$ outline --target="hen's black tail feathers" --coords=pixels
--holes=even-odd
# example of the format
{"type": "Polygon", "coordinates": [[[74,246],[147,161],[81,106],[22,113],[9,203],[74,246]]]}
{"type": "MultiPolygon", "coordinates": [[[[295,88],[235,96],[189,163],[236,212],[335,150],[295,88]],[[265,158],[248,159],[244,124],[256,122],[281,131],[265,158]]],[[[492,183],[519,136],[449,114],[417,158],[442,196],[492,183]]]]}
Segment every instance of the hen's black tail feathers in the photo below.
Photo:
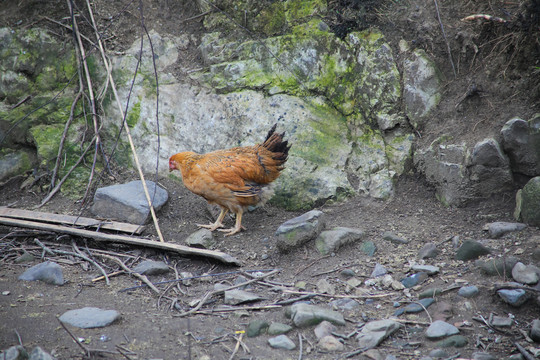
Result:
{"type": "Polygon", "coordinates": [[[274,124],[270,130],[262,146],[272,152],[273,154],[272,158],[278,161],[283,165],[287,160],[288,156],[288,152],[291,146],[292,145],[288,145],[288,141],[284,141],[283,138],[285,134],[284,132],[280,134],[275,132],[277,125],[278,124],[274,124]]]}

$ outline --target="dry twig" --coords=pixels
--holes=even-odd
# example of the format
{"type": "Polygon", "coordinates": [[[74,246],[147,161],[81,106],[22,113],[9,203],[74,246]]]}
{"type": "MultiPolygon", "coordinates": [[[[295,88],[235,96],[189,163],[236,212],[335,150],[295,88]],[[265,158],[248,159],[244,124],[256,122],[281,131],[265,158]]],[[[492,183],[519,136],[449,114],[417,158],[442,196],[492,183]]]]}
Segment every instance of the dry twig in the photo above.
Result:
{"type": "Polygon", "coordinates": [[[181,317],[189,315],[198,311],[212,296],[223,293],[236,288],[245,286],[251,283],[256,282],[266,277],[271,276],[280,271],[278,268],[266,274],[264,274],[259,277],[240,284],[234,285],[229,287],[208,292],[204,297],[199,300],[197,306],[190,310],[186,312],[179,314],[173,316],[181,317]]]}
{"type": "Polygon", "coordinates": [[[454,74],[454,78],[458,77],[457,76],[457,75],[454,63],[452,57],[451,49],[448,41],[446,35],[443,24],[441,20],[439,9],[438,5],[437,0],[433,0],[434,2],[437,14],[438,21],[440,25],[443,36],[444,39],[446,44],[450,63],[451,63],[452,69],[454,74]]]}

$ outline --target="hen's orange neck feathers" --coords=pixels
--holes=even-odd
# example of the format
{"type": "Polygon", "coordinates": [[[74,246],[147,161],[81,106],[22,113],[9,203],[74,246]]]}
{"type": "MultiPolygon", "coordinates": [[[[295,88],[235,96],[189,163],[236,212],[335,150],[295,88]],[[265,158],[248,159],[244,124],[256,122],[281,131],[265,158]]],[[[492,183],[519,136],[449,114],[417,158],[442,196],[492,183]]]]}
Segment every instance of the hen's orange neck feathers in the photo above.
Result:
{"type": "Polygon", "coordinates": [[[177,170],[181,170],[181,167],[184,163],[195,155],[198,155],[194,152],[189,151],[185,152],[181,152],[171,156],[169,160],[169,171],[177,170]]]}

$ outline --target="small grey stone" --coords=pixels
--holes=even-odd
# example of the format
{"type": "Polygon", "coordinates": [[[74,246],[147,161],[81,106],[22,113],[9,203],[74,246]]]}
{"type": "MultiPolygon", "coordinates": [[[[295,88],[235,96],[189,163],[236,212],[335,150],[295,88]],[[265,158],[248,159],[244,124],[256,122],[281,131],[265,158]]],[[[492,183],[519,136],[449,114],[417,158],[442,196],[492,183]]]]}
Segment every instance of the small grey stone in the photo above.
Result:
{"type": "Polygon", "coordinates": [[[268,342],[271,347],[280,349],[293,350],[297,347],[296,346],[292,340],[285,335],[280,335],[273,338],[268,339],[268,342]]]}
{"type": "Polygon", "coordinates": [[[486,247],[477,241],[471,240],[465,240],[456,253],[456,259],[464,261],[471,260],[475,259],[483,255],[488,255],[491,251],[486,247]]]}
{"type": "Polygon", "coordinates": [[[324,337],[333,334],[331,333],[337,331],[337,327],[328,321],[323,321],[315,327],[314,332],[317,339],[320,339],[324,337]]]}
{"type": "Polygon", "coordinates": [[[498,360],[499,358],[492,355],[488,353],[484,352],[474,352],[472,355],[472,360],[498,360]]]}
{"type": "Polygon", "coordinates": [[[428,278],[428,274],[424,272],[418,272],[400,280],[400,282],[407,288],[411,288],[419,284],[420,284],[428,278]]]}
{"type": "Polygon", "coordinates": [[[539,268],[533,265],[526,265],[518,261],[514,266],[512,270],[512,276],[514,280],[520,283],[531,285],[538,283],[540,270],[539,268]]]}
{"type": "Polygon", "coordinates": [[[501,298],[505,302],[513,306],[518,307],[522,305],[529,299],[529,296],[524,289],[502,289],[497,291],[497,293],[501,298]]]}
{"type": "Polygon", "coordinates": [[[63,272],[61,266],[53,262],[47,261],[34,266],[28,269],[22,274],[19,277],[20,280],[30,281],[34,281],[39,280],[49,284],[58,285],[63,285],[64,283],[63,272]]]}
{"type": "Polygon", "coordinates": [[[246,335],[249,337],[255,337],[265,332],[269,327],[269,323],[264,319],[256,319],[258,320],[254,320],[249,323],[247,328],[246,335]]]}
{"type": "Polygon", "coordinates": [[[424,245],[419,252],[419,258],[421,259],[434,258],[439,254],[439,251],[436,244],[432,243],[427,243],[429,244],[424,245]]]}
{"type": "Polygon", "coordinates": [[[147,260],[143,261],[133,268],[134,272],[144,275],[155,275],[162,274],[166,273],[170,271],[169,267],[162,261],[147,260]]]}
{"type": "Polygon", "coordinates": [[[318,324],[323,321],[326,320],[336,325],[345,326],[345,321],[341,313],[328,309],[303,303],[298,303],[291,306],[288,313],[293,321],[294,325],[298,327],[305,327],[318,324]]]}
{"type": "Polygon", "coordinates": [[[492,223],[486,224],[486,228],[491,238],[498,238],[503,236],[508,233],[521,231],[527,227],[527,225],[522,223],[500,222],[496,222],[492,223]]]}
{"type": "Polygon", "coordinates": [[[529,334],[532,340],[538,343],[540,343],[540,320],[538,319],[534,319],[531,326],[530,332],[529,334]]]}
{"type": "Polygon", "coordinates": [[[428,265],[424,265],[416,264],[412,266],[412,270],[418,272],[425,272],[429,275],[434,275],[438,273],[439,273],[440,269],[438,266],[428,265]]]}
{"type": "Polygon", "coordinates": [[[318,251],[323,255],[331,253],[336,251],[343,246],[347,244],[355,242],[364,238],[365,236],[365,232],[361,230],[343,227],[337,227],[330,230],[322,231],[316,239],[315,241],[315,245],[318,251]]]}
{"type": "Polygon", "coordinates": [[[513,319],[512,319],[509,317],[493,316],[491,319],[490,324],[491,326],[498,327],[511,327],[513,323],[513,319]]]}
{"type": "Polygon", "coordinates": [[[185,241],[188,246],[206,249],[210,249],[214,247],[216,243],[215,238],[214,240],[213,234],[210,230],[205,228],[202,228],[190,234],[185,240],[185,241]]]}
{"type": "Polygon", "coordinates": [[[267,333],[270,335],[279,335],[284,334],[292,330],[292,326],[285,324],[276,322],[272,322],[268,328],[267,333]]]}
{"type": "Polygon", "coordinates": [[[420,299],[429,298],[433,298],[442,293],[442,289],[438,288],[429,288],[422,291],[422,292],[418,294],[418,298],[420,299]]]}
{"type": "Polygon", "coordinates": [[[434,359],[444,359],[449,357],[448,353],[442,349],[435,349],[431,351],[430,350],[429,356],[434,359]]]}
{"type": "Polygon", "coordinates": [[[371,257],[374,255],[377,249],[377,248],[374,242],[370,241],[363,241],[361,247],[361,251],[368,256],[371,257]]]}
{"type": "Polygon", "coordinates": [[[340,276],[346,279],[348,279],[353,277],[357,274],[351,269],[345,269],[340,272],[340,276]]]}
{"type": "Polygon", "coordinates": [[[4,351],[0,351],[0,359],[5,360],[23,360],[28,359],[28,354],[26,350],[23,346],[19,345],[15,346],[13,346],[4,351]]]}
{"type": "Polygon", "coordinates": [[[14,262],[18,264],[25,263],[33,262],[35,259],[35,257],[31,254],[25,251],[24,252],[21,256],[20,256],[15,259],[14,262]]]}
{"type": "Polygon", "coordinates": [[[387,231],[388,232],[383,233],[383,239],[391,242],[395,244],[407,244],[410,242],[409,241],[391,232],[387,231]]]}
{"type": "Polygon", "coordinates": [[[465,286],[461,287],[458,291],[458,295],[463,297],[466,298],[471,298],[477,295],[479,291],[477,286],[472,285],[470,286],[465,286]]]}
{"type": "Polygon", "coordinates": [[[335,286],[329,282],[324,278],[322,278],[318,280],[316,284],[317,292],[322,293],[333,295],[335,294],[336,290],[335,291],[335,286]]]}
{"type": "Polygon", "coordinates": [[[513,256],[508,256],[504,258],[498,258],[487,260],[476,260],[475,265],[479,267],[485,274],[492,276],[498,276],[502,277],[506,274],[511,274],[513,268],[519,259],[513,256]]]}
{"type": "Polygon", "coordinates": [[[360,307],[360,304],[356,300],[348,298],[342,298],[331,301],[330,304],[333,307],[331,308],[347,311],[355,309],[360,307]]]}
{"type": "Polygon", "coordinates": [[[404,312],[407,313],[417,313],[423,311],[433,304],[436,300],[432,298],[423,298],[425,299],[420,299],[417,303],[413,303],[409,304],[404,308],[404,312]]]}
{"type": "Polygon", "coordinates": [[[284,252],[301,245],[314,238],[321,232],[325,225],[325,216],[323,212],[316,210],[312,210],[298,217],[291,219],[280,225],[276,232],[277,240],[276,244],[279,250],[284,252]]]}
{"type": "Polygon", "coordinates": [[[237,305],[250,302],[258,301],[262,299],[262,297],[258,295],[243,290],[235,289],[225,291],[224,296],[224,303],[230,305],[237,305]]]}
{"type": "Polygon", "coordinates": [[[319,339],[318,345],[321,350],[330,352],[343,351],[344,347],[344,345],[335,337],[331,335],[328,335],[324,337],[319,339]]]}
{"type": "Polygon", "coordinates": [[[108,326],[119,318],[120,318],[120,314],[114,310],[104,310],[92,307],[86,307],[81,309],[71,310],[66,312],[60,316],[59,320],[70,325],[81,328],[96,328],[108,326]]]}
{"type": "Polygon", "coordinates": [[[374,278],[382,276],[387,274],[388,271],[387,270],[384,266],[378,263],[376,263],[374,268],[370,276],[370,277],[374,278]]]}
{"type": "Polygon", "coordinates": [[[360,348],[369,349],[373,348],[380,344],[386,338],[391,335],[398,330],[402,326],[399,322],[388,319],[378,320],[369,322],[365,324],[360,333],[357,335],[358,345],[360,348]]]}
{"type": "Polygon", "coordinates": [[[453,335],[436,343],[436,346],[439,347],[443,348],[450,347],[456,347],[460,348],[466,346],[468,342],[467,338],[465,336],[461,335],[453,335]]]}
{"type": "Polygon", "coordinates": [[[54,360],[55,358],[53,357],[48,353],[44,351],[41,347],[37,346],[32,350],[32,352],[30,354],[29,360],[54,360]]]}
{"type": "Polygon", "coordinates": [[[448,323],[440,320],[436,320],[427,329],[425,334],[428,339],[437,339],[449,336],[458,334],[459,330],[455,326],[448,323]]]}

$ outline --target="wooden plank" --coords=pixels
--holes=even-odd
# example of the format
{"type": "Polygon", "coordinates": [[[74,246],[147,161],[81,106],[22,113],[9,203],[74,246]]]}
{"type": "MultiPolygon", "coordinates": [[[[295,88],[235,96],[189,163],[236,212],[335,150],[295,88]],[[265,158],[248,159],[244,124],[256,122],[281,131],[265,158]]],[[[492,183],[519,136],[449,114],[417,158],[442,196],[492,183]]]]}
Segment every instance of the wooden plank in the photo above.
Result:
{"type": "Polygon", "coordinates": [[[0,224],[62,233],[89,238],[91,238],[97,241],[119,243],[154,248],[178,253],[184,255],[200,256],[212,258],[228,264],[240,266],[240,262],[235,258],[228,254],[223,252],[204,249],[193,248],[176,244],[168,243],[130,236],[109,234],[59,225],[10,218],[4,217],[0,217],[0,224]]]}
{"type": "Polygon", "coordinates": [[[0,216],[12,218],[24,219],[34,221],[40,221],[77,226],[97,228],[118,231],[131,234],[141,234],[145,227],[128,223],[118,222],[114,221],[100,220],[84,217],[79,217],[68,215],[50,213],[4,207],[0,207],[0,216]]]}

